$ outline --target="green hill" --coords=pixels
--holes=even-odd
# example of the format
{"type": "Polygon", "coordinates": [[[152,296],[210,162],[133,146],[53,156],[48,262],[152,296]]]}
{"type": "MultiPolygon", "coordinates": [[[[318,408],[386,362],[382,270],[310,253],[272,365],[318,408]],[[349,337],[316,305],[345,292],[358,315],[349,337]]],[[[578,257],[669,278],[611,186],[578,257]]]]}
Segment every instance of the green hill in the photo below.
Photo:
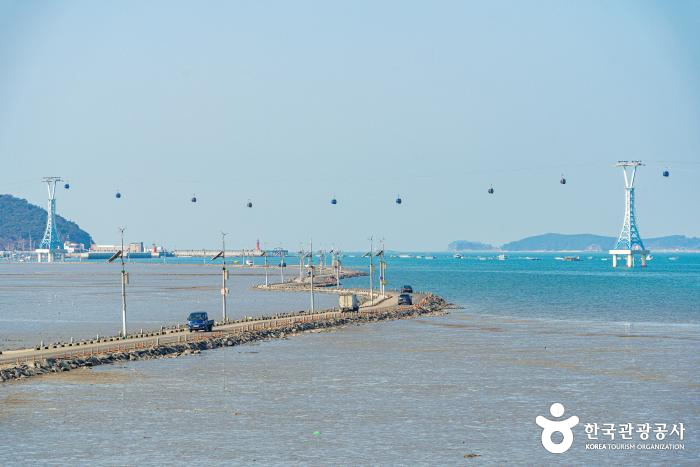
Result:
{"type": "MultiPolygon", "coordinates": [[[[33,248],[37,248],[43,236],[46,225],[47,213],[45,209],[31,204],[23,199],[17,198],[11,195],[3,194],[0,198],[0,250],[29,249],[29,239],[31,238],[33,248]]],[[[56,226],[61,242],[68,240],[72,242],[83,243],[87,249],[93,242],[92,237],[75,223],[57,215],[56,220],[56,226]]]]}
{"type": "MultiPolygon", "coordinates": [[[[507,251],[606,251],[614,247],[617,237],[588,234],[561,234],[549,233],[530,237],[504,244],[501,249],[507,251]]],[[[681,235],[671,235],[671,236],[643,238],[645,247],[653,251],[664,250],[695,251],[700,250],[700,238],[681,235]]]]}
{"type": "Polygon", "coordinates": [[[586,251],[604,251],[613,247],[617,238],[588,234],[564,234],[548,233],[546,234],[529,237],[504,244],[501,248],[507,251],[586,251]]]}

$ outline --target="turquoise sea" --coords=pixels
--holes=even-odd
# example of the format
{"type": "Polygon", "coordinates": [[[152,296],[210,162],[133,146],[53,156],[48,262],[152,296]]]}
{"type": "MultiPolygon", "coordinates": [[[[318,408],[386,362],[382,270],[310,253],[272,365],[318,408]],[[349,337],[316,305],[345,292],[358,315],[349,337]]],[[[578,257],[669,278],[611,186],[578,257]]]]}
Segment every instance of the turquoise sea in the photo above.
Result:
{"type": "MultiPolygon", "coordinates": [[[[357,326],[209,352],[183,358],[135,362],[0,385],[0,435],[5,465],[66,464],[341,465],[573,464],[653,464],[698,465],[700,452],[700,254],[655,254],[647,269],[613,269],[603,254],[580,254],[581,262],[558,261],[555,254],[511,253],[506,261],[497,261],[494,254],[476,253],[457,259],[446,253],[409,253],[413,258],[387,257],[388,288],[409,284],[417,290],[432,290],[457,306],[447,316],[357,326]],[[571,449],[559,455],[544,450],[536,416],[557,420],[577,416],[571,449]],[[558,419],[548,413],[553,403],[562,403],[566,412],[558,419]],[[650,424],[650,439],[642,439],[645,424],[650,424]],[[672,428],[684,427],[683,440],[672,428]],[[623,428],[632,423],[629,441],[623,428]]],[[[101,262],[50,265],[0,264],[0,344],[11,347],[35,340],[111,331],[119,327],[119,269],[101,262]]],[[[129,264],[132,325],[143,326],[180,322],[187,309],[219,310],[218,266],[171,259],[129,264]]],[[[238,316],[307,308],[308,295],[256,292],[249,287],[264,279],[259,269],[232,274],[232,315],[238,316]]],[[[346,267],[367,268],[367,259],[358,254],[342,258],[346,267]]],[[[344,286],[368,286],[367,277],[345,280],[344,286]]],[[[336,297],[318,295],[322,305],[333,306],[336,297]]],[[[296,274],[295,258],[288,258],[286,274],[296,274]]]]}
{"type": "MultiPolygon", "coordinates": [[[[387,277],[390,287],[398,287],[406,282],[446,297],[473,313],[528,318],[613,322],[675,323],[682,324],[700,323],[700,254],[654,254],[646,269],[612,268],[609,256],[604,254],[518,253],[507,254],[507,261],[498,261],[495,253],[465,254],[463,259],[454,259],[450,253],[409,253],[413,258],[389,258],[387,277]],[[582,261],[572,262],[556,260],[564,256],[578,256],[582,261]],[[435,259],[424,259],[431,255],[435,259]]],[[[356,257],[344,259],[351,266],[366,264],[368,260],[356,257]]]]}

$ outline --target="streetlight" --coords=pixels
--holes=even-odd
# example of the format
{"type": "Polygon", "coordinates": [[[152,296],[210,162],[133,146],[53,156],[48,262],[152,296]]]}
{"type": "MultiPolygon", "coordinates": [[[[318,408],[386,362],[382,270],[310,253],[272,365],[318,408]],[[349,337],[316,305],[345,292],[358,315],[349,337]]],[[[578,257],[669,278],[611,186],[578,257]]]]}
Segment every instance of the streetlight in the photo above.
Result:
{"type": "Polygon", "coordinates": [[[280,274],[281,284],[285,283],[284,282],[284,268],[286,265],[284,252],[281,246],[280,248],[280,264],[279,262],[280,270],[280,274]]]}
{"type": "Polygon", "coordinates": [[[314,276],[313,255],[313,251],[312,240],[310,240],[309,264],[310,271],[311,275],[310,274],[311,284],[310,288],[311,298],[310,296],[311,302],[311,313],[313,314],[315,310],[314,297],[314,276]]]}
{"type": "Polygon", "coordinates": [[[119,257],[121,261],[121,301],[122,327],[121,334],[123,338],[127,338],[126,309],[126,286],[128,283],[128,275],[125,270],[124,253],[124,227],[120,227],[121,241],[121,249],[109,258],[108,263],[112,262],[119,257]]]}
{"type": "Polygon", "coordinates": [[[339,290],[340,288],[340,281],[339,283],[340,275],[340,266],[341,262],[340,257],[340,253],[339,251],[331,250],[332,255],[332,265],[335,270],[336,276],[336,289],[339,290]]]}
{"type": "Polygon", "coordinates": [[[300,249],[298,253],[299,255],[299,282],[302,283],[303,281],[303,265],[305,257],[305,253],[303,250],[302,244],[300,244],[300,249]]]}
{"type": "Polygon", "coordinates": [[[370,251],[363,256],[369,257],[369,271],[370,293],[370,301],[371,305],[374,305],[373,284],[373,238],[371,235],[369,239],[370,243],[370,251]]]}
{"type": "Polygon", "coordinates": [[[382,237],[381,242],[382,246],[380,252],[377,254],[380,258],[380,293],[383,298],[385,295],[385,287],[386,281],[385,274],[386,268],[385,255],[384,240],[382,237]]]}
{"type": "Polygon", "coordinates": [[[220,292],[222,297],[222,318],[223,322],[228,322],[227,311],[227,296],[229,292],[227,286],[228,272],[226,268],[225,247],[225,237],[228,233],[221,232],[222,238],[222,250],[210,260],[213,261],[218,258],[221,257],[223,261],[222,270],[222,287],[220,292]]]}
{"type": "Polygon", "coordinates": [[[268,274],[268,261],[267,252],[263,250],[262,255],[264,258],[265,278],[265,285],[266,289],[269,285],[268,274]]]}

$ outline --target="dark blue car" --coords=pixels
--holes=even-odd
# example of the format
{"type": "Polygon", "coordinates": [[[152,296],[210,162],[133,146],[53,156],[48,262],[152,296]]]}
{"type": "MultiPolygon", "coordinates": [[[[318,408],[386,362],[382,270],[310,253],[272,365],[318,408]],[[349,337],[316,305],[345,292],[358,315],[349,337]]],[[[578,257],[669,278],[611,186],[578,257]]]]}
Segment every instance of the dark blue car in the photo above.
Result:
{"type": "Polygon", "coordinates": [[[189,331],[198,330],[204,331],[211,332],[214,324],[214,320],[209,320],[207,312],[192,312],[188,317],[187,323],[189,331]]]}
{"type": "Polygon", "coordinates": [[[403,293],[399,295],[398,300],[398,305],[412,305],[412,300],[411,296],[407,293],[403,293]]]}

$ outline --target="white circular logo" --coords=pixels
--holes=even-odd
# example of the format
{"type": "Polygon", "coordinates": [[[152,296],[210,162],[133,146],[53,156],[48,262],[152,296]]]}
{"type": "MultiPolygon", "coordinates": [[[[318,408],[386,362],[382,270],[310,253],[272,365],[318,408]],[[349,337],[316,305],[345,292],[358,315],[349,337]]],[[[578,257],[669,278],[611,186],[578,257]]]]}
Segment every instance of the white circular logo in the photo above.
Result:
{"type": "Polygon", "coordinates": [[[550,412],[552,416],[557,417],[557,418],[562,416],[563,415],[565,411],[564,406],[560,403],[554,403],[550,408],[550,412]]]}
{"type": "MultiPolygon", "coordinates": [[[[580,422],[578,416],[573,416],[565,420],[557,421],[550,420],[543,416],[538,416],[535,423],[543,429],[541,440],[543,447],[552,453],[562,453],[567,451],[571,446],[573,442],[573,431],[570,429],[580,422]],[[556,432],[562,433],[563,438],[562,442],[557,444],[552,441],[551,436],[556,432]]],[[[563,404],[558,403],[553,403],[550,408],[551,415],[557,418],[562,417],[565,411],[563,404]]]]}

